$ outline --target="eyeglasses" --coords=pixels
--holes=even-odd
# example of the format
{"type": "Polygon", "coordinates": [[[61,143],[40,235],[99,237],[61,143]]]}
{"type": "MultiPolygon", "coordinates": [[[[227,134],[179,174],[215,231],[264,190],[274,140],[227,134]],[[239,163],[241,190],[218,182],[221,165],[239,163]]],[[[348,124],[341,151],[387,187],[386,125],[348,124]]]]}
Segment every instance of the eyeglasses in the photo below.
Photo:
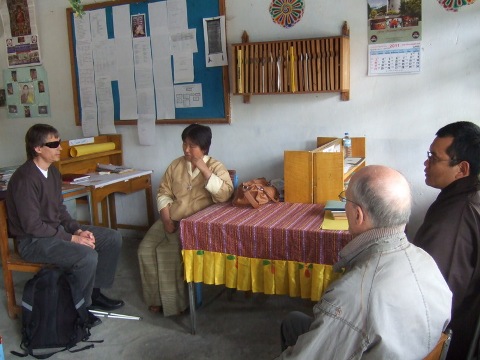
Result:
{"type": "Polygon", "coordinates": [[[433,164],[444,161],[448,161],[452,162],[452,166],[457,160],[455,159],[450,159],[452,158],[446,159],[441,159],[439,158],[431,152],[429,151],[427,151],[427,158],[430,163],[433,164]]]}
{"type": "Polygon", "coordinates": [[[49,148],[54,149],[58,148],[61,142],[61,139],[57,140],[59,141],[55,141],[44,143],[43,146],[45,146],[49,148]]]}
{"type": "Polygon", "coordinates": [[[347,202],[348,201],[360,207],[361,209],[361,205],[351,200],[347,199],[345,195],[345,191],[342,191],[338,196],[339,200],[343,202],[347,202]]]}

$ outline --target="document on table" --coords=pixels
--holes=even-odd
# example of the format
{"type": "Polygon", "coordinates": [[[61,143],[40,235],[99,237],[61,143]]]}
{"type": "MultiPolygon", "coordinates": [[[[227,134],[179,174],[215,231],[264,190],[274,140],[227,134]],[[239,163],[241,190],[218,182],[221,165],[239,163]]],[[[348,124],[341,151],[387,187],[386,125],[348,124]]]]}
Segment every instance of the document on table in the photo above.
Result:
{"type": "Polygon", "coordinates": [[[334,219],[333,216],[329,210],[327,210],[324,215],[324,219],[322,224],[321,227],[323,230],[348,230],[348,221],[343,219],[334,219]]]}

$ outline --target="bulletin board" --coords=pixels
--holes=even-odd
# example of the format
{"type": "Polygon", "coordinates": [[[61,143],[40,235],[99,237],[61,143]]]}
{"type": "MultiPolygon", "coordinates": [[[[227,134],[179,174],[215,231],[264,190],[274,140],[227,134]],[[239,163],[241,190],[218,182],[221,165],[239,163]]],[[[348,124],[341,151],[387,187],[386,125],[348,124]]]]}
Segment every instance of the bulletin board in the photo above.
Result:
{"type": "MultiPolygon", "coordinates": [[[[188,28],[196,28],[196,35],[198,51],[193,54],[194,84],[201,84],[203,92],[203,107],[175,108],[175,119],[156,119],[156,124],[220,123],[230,123],[230,101],[228,71],[228,66],[207,67],[205,61],[205,43],[203,27],[203,19],[218,16],[225,15],[225,0],[186,0],[187,8],[188,28]]],[[[147,0],[143,1],[120,0],[84,5],[84,12],[99,9],[105,9],[107,24],[108,39],[115,39],[113,28],[112,11],[113,7],[123,5],[129,5],[130,15],[145,14],[148,20],[148,4],[164,0],[147,0]]],[[[76,38],[74,20],[75,15],[72,9],[68,7],[67,16],[72,82],[74,101],[76,125],[81,126],[81,108],[78,72],[76,53],[76,38]]],[[[118,81],[111,81],[114,110],[114,125],[137,125],[137,119],[120,119],[120,99],[118,89],[118,81]]],[[[148,36],[150,25],[147,20],[145,25],[148,36]]],[[[173,59],[170,67],[173,73],[173,59]]]]}

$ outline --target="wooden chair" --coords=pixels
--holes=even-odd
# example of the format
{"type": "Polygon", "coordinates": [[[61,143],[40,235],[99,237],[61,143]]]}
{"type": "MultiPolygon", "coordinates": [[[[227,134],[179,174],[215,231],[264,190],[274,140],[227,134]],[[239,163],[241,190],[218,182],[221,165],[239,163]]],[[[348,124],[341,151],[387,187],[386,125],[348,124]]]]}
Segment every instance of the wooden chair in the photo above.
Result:
{"type": "Polygon", "coordinates": [[[475,331],[469,349],[466,360],[478,360],[480,352],[480,315],[477,319],[477,321],[475,331]]]}
{"type": "Polygon", "coordinates": [[[435,347],[423,360],[442,360],[446,359],[446,357],[450,343],[452,335],[452,330],[450,329],[446,329],[441,335],[440,339],[435,347]]]}
{"type": "Polygon", "coordinates": [[[30,263],[23,260],[21,258],[16,250],[15,243],[13,246],[13,252],[11,250],[7,228],[7,214],[5,200],[0,200],[0,250],[5,290],[6,292],[8,316],[13,319],[17,318],[18,315],[21,314],[21,307],[16,304],[15,292],[12,273],[14,271],[36,273],[47,264],[30,263]]]}

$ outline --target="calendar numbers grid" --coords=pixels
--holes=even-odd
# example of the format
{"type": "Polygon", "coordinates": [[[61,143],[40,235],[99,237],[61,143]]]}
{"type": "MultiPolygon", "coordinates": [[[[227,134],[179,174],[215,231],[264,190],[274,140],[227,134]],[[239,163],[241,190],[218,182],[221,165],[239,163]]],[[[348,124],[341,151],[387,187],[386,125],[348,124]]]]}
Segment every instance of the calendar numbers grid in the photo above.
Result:
{"type": "Polygon", "coordinates": [[[404,43],[390,43],[369,45],[369,63],[368,76],[378,75],[399,74],[412,74],[420,72],[420,42],[406,42],[404,43]]]}

